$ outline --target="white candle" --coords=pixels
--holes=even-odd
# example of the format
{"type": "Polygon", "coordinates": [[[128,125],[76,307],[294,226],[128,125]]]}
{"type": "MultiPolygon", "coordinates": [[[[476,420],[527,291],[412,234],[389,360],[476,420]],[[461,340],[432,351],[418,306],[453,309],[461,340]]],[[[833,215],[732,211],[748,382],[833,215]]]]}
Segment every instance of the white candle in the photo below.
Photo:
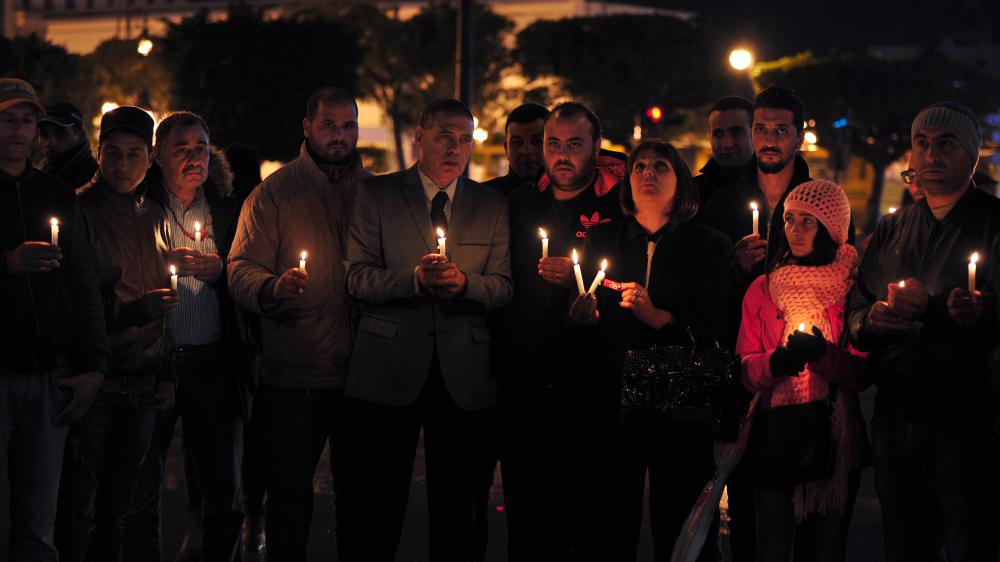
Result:
{"type": "Polygon", "coordinates": [[[581,295],[585,295],[585,288],[581,268],[578,261],[578,254],[575,248],[572,252],[572,260],[574,264],[574,271],[579,293],[581,295]]]}
{"type": "Polygon", "coordinates": [[[549,240],[547,234],[545,230],[539,227],[539,234],[542,240],[542,259],[548,258],[548,252],[549,240]]]}
{"type": "Polygon", "coordinates": [[[51,235],[51,245],[58,246],[59,228],[59,220],[54,217],[50,219],[51,235]]]}
{"type": "Polygon", "coordinates": [[[589,288],[588,293],[592,295],[595,294],[597,287],[602,283],[605,278],[607,265],[607,260],[603,259],[601,265],[601,270],[598,272],[589,288]]]}
{"type": "Polygon", "coordinates": [[[751,202],[750,207],[752,210],[752,219],[753,221],[752,234],[757,235],[759,234],[759,213],[758,206],[756,202],[751,202]]]}
{"type": "Polygon", "coordinates": [[[439,254],[445,257],[446,253],[446,240],[445,233],[443,229],[439,227],[436,232],[437,233],[438,253],[439,254]]]}
{"type": "Polygon", "coordinates": [[[195,243],[200,243],[202,239],[202,227],[200,222],[194,222],[194,235],[195,243]]]}
{"type": "Polygon", "coordinates": [[[299,269],[303,271],[304,272],[306,272],[306,265],[307,253],[306,251],[302,251],[300,255],[299,265],[299,269]]]}
{"type": "Polygon", "coordinates": [[[905,288],[905,280],[901,280],[898,284],[899,288],[905,288]]]}
{"type": "Polygon", "coordinates": [[[978,252],[971,255],[968,267],[968,290],[974,293],[976,289],[976,284],[975,282],[977,263],[979,259],[979,255],[978,252]]]}
{"type": "Polygon", "coordinates": [[[178,284],[178,278],[175,265],[170,265],[169,267],[171,275],[170,277],[171,289],[177,292],[178,284]]]}

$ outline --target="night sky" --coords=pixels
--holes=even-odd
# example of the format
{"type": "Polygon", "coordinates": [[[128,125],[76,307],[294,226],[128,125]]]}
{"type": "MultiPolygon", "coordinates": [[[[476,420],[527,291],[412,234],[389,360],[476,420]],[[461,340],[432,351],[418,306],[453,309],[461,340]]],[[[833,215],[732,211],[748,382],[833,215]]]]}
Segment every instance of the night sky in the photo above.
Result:
{"type": "Polygon", "coordinates": [[[821,53],[834,49],[845,51],[860,50],[872,45],[906,44],[933,45],[944,34],[973,30],[992,34],[994,42],[1000,42],[1000,0],[905,1],[899,0],[778,0],[769,2],[725,0],[614,0],[620,2],[693,11],[712,20],[713,24],[733,31],[733,43],[744,41],[751,43],[759,59],[769,59],[809,49],[821,53]]]}

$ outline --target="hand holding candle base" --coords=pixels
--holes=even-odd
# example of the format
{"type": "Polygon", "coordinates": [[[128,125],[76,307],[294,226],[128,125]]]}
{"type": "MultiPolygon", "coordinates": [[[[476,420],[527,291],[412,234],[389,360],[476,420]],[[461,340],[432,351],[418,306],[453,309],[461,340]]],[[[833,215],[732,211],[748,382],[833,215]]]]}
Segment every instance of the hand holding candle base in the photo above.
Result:
{"type": "Polygon", "coordinates": [[[12,275],[25,275],[48,272],[59,267],[63,256],[60,247],[43,242],[29,242],[23,243],[7,254],[6,259],[7,272],[12,275]]]}
{"type": "Polygon", "coordinates": [[[273,296],[276,300],[295,299],[302,295],[308,287],[308,273],[302,269],[292,268],[283,273],[274,283],[272,287],[272,292],[273,296]]]}
{"type": "Polygon", "coordinates": [[[467,278],[454,262],[447,261],[447,257],[436,253],[423,256],[416,272],[418,282],[424,290],[440,298],[457,298],[464,294],[467,286],[467,278]]]}
{"type": "Polygon", "coordinates": [[[735,256],[741,268],[746,272],[751,271],[754,266],[765,259],[767,245],[768,243],[766,239],[762,239],[758,234],[751,234],[739,240],[735,245],[735,256]]]}
{"type": "Polygon", "coordinates": [[[891,283],[888,287],[888,301],[889,307],[895,316],[904,320],[918,320],[927,308],[928,296],[920,280],[913,278],[909,278],[903,283],[891,283]]]}
{"type": "Polygon", "coordinates": [[[570,258],[562,257],[549,257],[539,260],[538,267],[538,275],[547,282],[559,286],[569,288],[574,286],[574,269],[573,264],[570,258]]]}
{"type": "Polygon", "coordinates": [[[597,302],[595,296],[588,294],[583,294],[578,296],[571,305],[569,312],[569,317],[573,322],[584,325],[595,325],[599,320],[599,312],[597,309],[597,302]]]}
{"type": "Polygon", "coordinates": [[[787,346],[790,350],[808,363],[817,361],[822,358],[826,350],[826,341],[820,329],[812,325],[811,334],[807,333],[803,330],[797,330],[789,336],[787,346]]]}
{"type": "Polygon", "coordinates": [[[982,292],[979,291],[971,292],[966,289],[955,288],[948,294],[947,304],[948,312],[953,321],[960,326],[967,328],[974,327],[986,308],[982,292]]]}

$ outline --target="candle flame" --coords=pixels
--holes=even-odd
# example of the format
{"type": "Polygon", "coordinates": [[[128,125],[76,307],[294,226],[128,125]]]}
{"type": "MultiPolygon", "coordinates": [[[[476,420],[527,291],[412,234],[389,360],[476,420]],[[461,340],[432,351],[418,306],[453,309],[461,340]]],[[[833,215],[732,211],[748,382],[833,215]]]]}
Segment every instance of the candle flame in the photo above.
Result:
{"type": "Polygon", "coordinates": [[[800,323],[798,327],[798,331],[803,332],[805,332],[806,328],[805,324],[804,323],[800,323]]]}
{"type": "Polygon", "coordinates": [[[175,276],[176,274],[176,268],[174,265],[170,265],[169,267],[171,275],[171,276],[175,276]]]}
{"type": "Polygon", "coordinates": [[[59,224],[59,220],[56,218],[54,217],[50,219],[50,224],[53,226],[58,226],[59,224]]]}
{"type": "Polygon", "coordinates": [[[893,207],[889,207],[888,212],[891,214],[895,213],[897,210],[897,208],[893,207]]]}
{"type": "Polygon", "coordinates": [[[575,266],[578,264],[578,255],[576,249],[572,249],[572,260],[575,266]]]}
{"type": "Polygon", "coordinates": [[[547,233],[543,228],[539,228],[539,236],[544,239],[548,238],[547,233]]]}
{"type": "Polygon", "coordinates": [[[607,260],[605,259],[603,259],[601,263],[601,272],[606,271],[607,267],[607,260]]]}
{"type": "Polygon", "coordinates": [[[970,256],[970,264],[976,264],[979,260],[979,255],[977,251],[970,256]]]}
{"type": "Polygon", "coordinates": [[[307,253],[306,251],[302,251],[300,255],[300,259],[302,260],[306,260],[307,258],[307,253]]]}
{"type": "Polygon", "coordinates": [[[898,284],[899,287],[901,288],[905,288],[905,280],[901,280],[898,284]]]}
{"type": "Polygon", "coordinates": [[[758,206],[756,202],[751,202],[750,204],[750,208],[755,211],[758,210],[758,206]]]}
{"type": "Polygon", "coordinates": [[[443,229],[439,227],[438,227],[436,231],[438,239],[439,238],[445,238],[445,233],[443,229]]]}
{"type": "Polygon", "coordinates": [[[201,223],[199,222],[195,222],[194,225],[194,231],[196,232],[200,232],[201,230],[201,223]]]}

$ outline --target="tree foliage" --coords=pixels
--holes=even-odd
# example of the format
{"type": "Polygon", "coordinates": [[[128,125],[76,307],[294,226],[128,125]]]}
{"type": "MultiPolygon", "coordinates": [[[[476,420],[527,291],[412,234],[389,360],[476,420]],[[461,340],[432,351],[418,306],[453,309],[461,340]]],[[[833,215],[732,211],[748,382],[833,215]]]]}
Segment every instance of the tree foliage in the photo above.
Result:
{"type": "Polygon", "coordinates": [[[91,92],[88,64],[84,57],[69,53],[62,47],[54,45],[33,34],[28,36],[11,38],[0,37],[0,76],[16,77],[27,81],[32,84],[43,104],[58,100],[66,100],[77,104],[85,113],[90,109],[95,110],[96,99],[91,92]]]}
{"type": "Polygon", "coordinates": [[[704,106],[719,89],[723,67],[716,61],[718,48],[704,32],[691,23],[669,16],[612,15],[608,16],[536,21],[518,33],[515,59],[530,80],[540,80],[556,77],[561,88],[548,87],[543,96],[549,103],[566,94],[588,103],[600,116],[608,138],[623,143],[631,138],[633,127],[642,117],[649,106],[659,105],[666,113],[658,134],[685,126],[685,109],[704,106]]]}

